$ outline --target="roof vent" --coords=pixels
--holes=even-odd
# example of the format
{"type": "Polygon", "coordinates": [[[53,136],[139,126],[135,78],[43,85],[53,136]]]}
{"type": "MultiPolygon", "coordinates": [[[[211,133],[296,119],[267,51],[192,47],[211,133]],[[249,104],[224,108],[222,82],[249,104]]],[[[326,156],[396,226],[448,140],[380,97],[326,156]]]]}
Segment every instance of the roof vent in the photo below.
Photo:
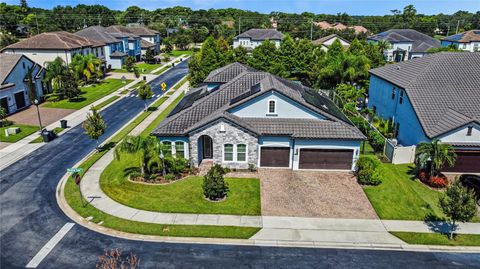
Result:
{"type": "Polygon", "coordinates": [[[397,66],[396,69],[399,70],[401,69],[400,66],[397,66]]]}

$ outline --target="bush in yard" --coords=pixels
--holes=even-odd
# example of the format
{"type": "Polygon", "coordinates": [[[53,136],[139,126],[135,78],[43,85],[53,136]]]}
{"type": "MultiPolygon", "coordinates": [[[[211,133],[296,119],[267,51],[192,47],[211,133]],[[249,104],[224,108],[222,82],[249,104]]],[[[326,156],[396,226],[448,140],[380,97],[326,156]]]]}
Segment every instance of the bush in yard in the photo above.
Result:
{"type": "Polygon", "coordinates": [[[381,177],[377,169],[381,162],[374,156],[361,156],[356,163],[357,167],[356,174],[358,183],[365,185],[378,185],[382,182],[381,177]]]}
{"type": "Polygon", "coordinates": [[[175,175],[173,174],[169,174],[165,175],[165,180],[170,181],[172,181],[176,179],[175,175]]]}
{"type": "Polygon", "coordinates": [[[165,167],[167,171],[167,173],[172,173],[170,174],[178,175],[182,173],[187,171],[189,167],[189,162],[187,159],[183,158],[176,158],[172,156],[167,156],[169,157],[165,157],[164,161],[165,163],[165,167]]]}
{"type": "Polygon", "coordinates": [[[448,186],[448,179],[444,176],[432,176],[427,178],[423,181],[423,182],[432,187],[437,188],[444,188],[448,186]]]}
{"type": "Polygon", "coordinates": [[[210,200],[216,201],[226,197],[228,190],[228,185],[225,181],[223,175],[224,177],[224,170],[219,164],[215,164],[207,173],[204,177],[202,186],[204,194],[204,196],[210,200]]]}

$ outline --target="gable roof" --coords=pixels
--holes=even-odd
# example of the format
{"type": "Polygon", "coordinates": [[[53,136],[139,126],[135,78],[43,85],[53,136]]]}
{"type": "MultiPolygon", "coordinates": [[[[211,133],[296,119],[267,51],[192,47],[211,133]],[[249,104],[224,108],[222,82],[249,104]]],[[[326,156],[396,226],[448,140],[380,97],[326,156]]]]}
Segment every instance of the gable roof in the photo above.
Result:
{"type": "Polygon", "coordinates": [[[364,139],[363,135],[329,99],[315,91],[300,84],[280,78],[268,73],[254,70],[247,70],[242,72],[235,77],[212,92],[208,92],[203,85],[200,89],[195,89],[183,99],[188,103],[179,104],[180,109],[174,108],[175,114],[171,114],[151,133],[160,136],[169,136],[178,135],[185,136],[199,128],[219,119],[225,119],[259,135],[274,134],[270,131],[275,129],[276,135],[289,135],[293,137],[311,138],[364,139]],[[325,117],[325,120],[316,120],[315,126],[311,121],[305,121],[301,119],[290,120],[286,119],[268,119],[240,118],[228,112],[233,108],[270,91],[275,91],[299,103],[303,106],[325,117]],[[270,126],[280,124],[281,128],[273,129],[266,129],[261,126],[264,122],[270,126]],[[317,126],[324,130],[299,130],[298,128],[317,126]],[[337,132],[331,131],[338,127],[345,131],[337,132]]]}
{"type": "MultiPolygon", "coordinates": [[[[312,40],[312,44],[317,45],[324,45],[325,42],[331,39],[336,38],[337,38],[349,44],[351,43],[347,40],[335,34],[330,34],[332,35],[325,36],[321,38],[317,39],[313,41],[312,40]]],[[[348,46],[349,45],[345,46],[348,47],[348,46]]]]}
{"type": "Polygon", "coordinates": [[[133,27],[119,25],[115,25],[107,27],[115,30],[120,32],[132,34],[138,36],[154,36],[158,34],[159,34],[159,32],[155,30],[147,28],[148,27],[140,26],[133,27]]]}
{"type": "Polygon", "coordinates": [[[412,52],[425,52],[431,48],[440,48],[440,42],[436,39],[412,29],[392,29],[387,31],[374,35],[368,37],[368,39],[376,41],[385,40],[391,43],[408,42],[413,42],[412,47],[412,52]]]}
{"type": "Polygon", "coordinates": [[[103,46],[104,43],[88,39],[68,32],[62,31],[52,32],[42,33],[26,39],[20,41],[4,48],[4,49],[60,49],[65,50],[76,49],[86,47],[92,47],[103,46]]]}
{"type": "Polygon", "coordinates": [[[284,36],[282,33],[275,29],[250,29],[236,36],[234,39],[243,38],[250,38],[253,40],[282,40],[284,36]]]}
{"type": "Polygon", "coordinates": [[[443,52],[428,55],[407,61],[370,70],[370,73],[405,89],[408,97],[427,136],[433,138],[471,122],[480,122],[480,54],[471,52],[443,52]]]}
{"type": "Polygon", "coordinates": [[[107,31],[108,30],[104,27],[100,26],[90,26],[79,31],[75,32],[75,35],[105,43],[107,44],[112,43],[116,43],[120,42],[120,40],[107,31]]]}
{"type": "Polygon", "coordinates": [[[204,81],[204,82],[209,83],[225,83],[231,80],[237,76],[241,73],[247,71],[254,71],[256,70],[246,65],[236,62],[235,62],[222,67],[217,69],[209,73],[207,77],[204,81]]]}
{"type": "Polygon", "coordinates": [[[150,47],[155,47],[155,44],[152,43],[143,39],[140,40],[141,48],[143,49],[152,48],[150,47]]]}
{"type": "Polygon", "coordinates": [[[332,25],[329,23],[325,21],[320,21],[322,22],[314,22],[314,25],[324,30],[332,28],[332,25]]]}
{"type": "Polygon", "coordinates": [[[139,36],[129,32],[128,32],[123,29],[128,27],[126,27],[117,25],[113,25],[106,28],[107,32],[108,32],[114,36],[120,38],[128,37],[128,40],[132,41],[140,38],[139,36]]]}
{"type": "Polygon", "coordinates": [[[4,54],[0,54],[0,84],[3,84],[5,80],[11,72],[15,67],[22,57],[25,57],[21,54],[8,54],[2,53],[4,54]]]}
{"type": "Polygon", "coordinates": [[[440,39],[443,41],[447,41],[463,43],[476,42],[480,42],[480,30],[471,30],[469,31],[464,32],[457,34],[453,35],[440,39]]]}

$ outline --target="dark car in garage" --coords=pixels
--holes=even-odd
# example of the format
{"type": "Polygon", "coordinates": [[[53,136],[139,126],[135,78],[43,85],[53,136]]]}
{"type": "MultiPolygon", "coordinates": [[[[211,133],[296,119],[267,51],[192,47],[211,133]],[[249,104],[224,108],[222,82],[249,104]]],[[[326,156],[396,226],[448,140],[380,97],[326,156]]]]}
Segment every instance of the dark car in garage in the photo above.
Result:
{"type": "Polygon", "coordinates": [[[474,191],[476,199],[477,204],[480,206],[480,177],[479,175],[465,174],[466,175],[462,175],[459,180],[463,186],[474,191]]]}

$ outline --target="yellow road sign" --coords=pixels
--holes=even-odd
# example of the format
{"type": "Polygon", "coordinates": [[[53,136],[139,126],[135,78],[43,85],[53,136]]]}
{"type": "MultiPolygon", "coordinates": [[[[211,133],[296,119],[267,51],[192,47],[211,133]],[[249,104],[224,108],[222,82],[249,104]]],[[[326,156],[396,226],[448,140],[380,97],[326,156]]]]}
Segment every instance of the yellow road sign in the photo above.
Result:
{"type": "Polygon", "coordinates": [[[168,85],[164,82],[162,82],[161,87],[162,87],[162,91],[165,91],[167,86],[168,85]]]}

